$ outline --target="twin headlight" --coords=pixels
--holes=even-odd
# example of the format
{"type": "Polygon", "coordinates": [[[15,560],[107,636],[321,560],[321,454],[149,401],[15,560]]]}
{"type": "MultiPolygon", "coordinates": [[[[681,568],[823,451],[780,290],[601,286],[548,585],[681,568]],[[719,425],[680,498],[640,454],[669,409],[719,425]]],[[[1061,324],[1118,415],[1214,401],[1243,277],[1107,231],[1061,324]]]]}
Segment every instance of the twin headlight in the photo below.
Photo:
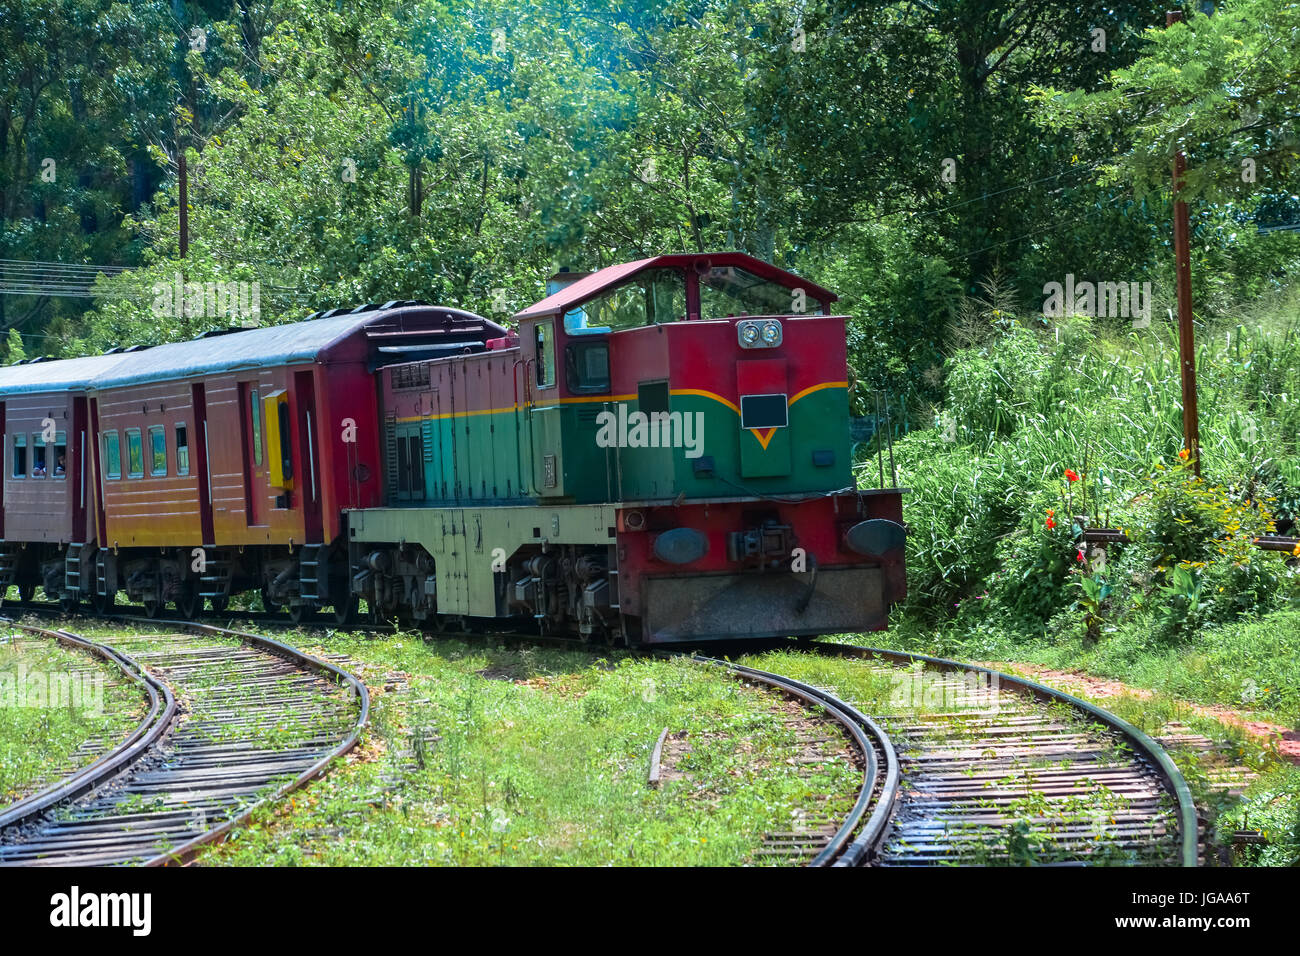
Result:
{"type": "Polygon", "coordinates": [[[738,340],[741,348],[767,348],[779,346],[783,340],[783,332],[780,322],[770,319],[758,319],[754,320],[743,320],[737,324],[738,340]]]}

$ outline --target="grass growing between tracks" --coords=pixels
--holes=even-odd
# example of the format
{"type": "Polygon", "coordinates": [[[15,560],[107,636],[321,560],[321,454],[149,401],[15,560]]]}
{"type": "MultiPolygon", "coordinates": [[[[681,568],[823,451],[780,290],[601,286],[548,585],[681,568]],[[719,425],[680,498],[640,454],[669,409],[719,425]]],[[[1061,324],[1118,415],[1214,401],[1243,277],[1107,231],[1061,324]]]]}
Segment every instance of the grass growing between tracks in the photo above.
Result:
{"type": "Polygon", "coordinates": [[[146,700],[136,685],[122,681],[120,671],[92,656],[60,646],[54,640],[6,631],[0,644],[0,808],[91,762],[127,736],[145,714],[146,700]]]}
{"type": "Polygon", "coordinates": [[[374,694],[371,727],[361,759],[353,759],[277,808],[269,809],[202,861],[208,865],[324,864],[333,865],[733,865],[751,862],[765,832],[784,830],[812,794],[854,793],[862,775],[847,760],[833,761],[810,776],[799,772],[797,735],[782,721],[778,699],[703,665],[519,645],[492,646],[491,639],[425,641],[412,633],[386,636],[301,632],[280,638],[315,653],[346,654],[374,694]],[[664,756],[665,779],[658,790],[647,783],[651,750],[664,727],[687,736],[664,756]]]}

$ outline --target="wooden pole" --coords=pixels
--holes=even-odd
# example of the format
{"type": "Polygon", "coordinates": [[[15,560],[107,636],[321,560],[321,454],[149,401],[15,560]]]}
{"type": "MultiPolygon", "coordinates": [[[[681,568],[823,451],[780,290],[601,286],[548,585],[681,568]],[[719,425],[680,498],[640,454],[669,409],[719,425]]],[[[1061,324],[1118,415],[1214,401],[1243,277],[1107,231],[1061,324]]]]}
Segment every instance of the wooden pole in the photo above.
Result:
{"type": "Polygon", "coordinates": [[[188,188],[187,165],[184,145],[178,136],[177,150],[178,154],[179,230],[179,254],[182,259],[187,256],[189,240],[188,207],[188,188]]]}
{"type": "MultiPolygon", "coordinates": [[[[1181,383],[1182,389],[1184,446],[1192,459],[1196,477],[1201,476],[1201,461],[1199,447],[1199,418],[1198,414],[1190,262],[1190,233],[1187,204],[1177,198],[1182,189],[1186,163],[1184,152],[1180,151],[1175,154],[1173,169],[1174,221],[1174,233],[1181,383]]],[[[1182,11],[1167,11],[1167,26],[1183,20],[1182,11]]]]}

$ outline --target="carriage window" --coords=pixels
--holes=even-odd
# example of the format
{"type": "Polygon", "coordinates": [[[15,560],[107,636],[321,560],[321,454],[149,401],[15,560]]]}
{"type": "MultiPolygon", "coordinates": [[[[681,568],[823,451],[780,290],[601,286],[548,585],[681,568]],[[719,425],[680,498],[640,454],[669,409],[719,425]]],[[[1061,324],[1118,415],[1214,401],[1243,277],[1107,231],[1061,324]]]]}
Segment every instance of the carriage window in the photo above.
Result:
{"type": "Polygon", "coordinates": [[[685,281],[683,271],[676,269],[653,269],[642,273],[564,315],[564,328],[569,334],[596,334],[684,320],[686,311],[685,281]]]}
{"type": "Polygon", "coordinates": [[[128,478],[134,478],[143,477],[144,471],[142,437],[140,428],[133,428],[125,430],[128,448],[128,478]]]}
{"type": "Polygon", "coordinates": [[[290,442],[290,428],[289,409],[287,401],[280,401],[277,406],[277,419],[281,465],[281,470],[284,480],[293,478],[292,453],[290,442]]]}
{"type": "Polygon", "coordinates": [[[167,472],[167,459],[164,426],[150,426],[149,431],[151,454],[151,476],[165,476],[167,472]]]}
{"type": "Polygon", "coordinates": [[[48,474],[47,449],[41,433],[32,433],[32,464],[31,477],[36,478],[45,478],[48,474]]]}
{"type": "MultiPolygon", "coordinates": [[[[252,435],[254,447],[254,460],[256,465],[262,465],[263,461],[262,428],[262,409],[258,389],[251,389],[250,396],[252,423],[252,435]]],[[[285,432],[281,431],[282,437],[285,432]]]]}
{"type": "Polygon", "coordinates": [[[189,475],[189,454],[187,432],[187,427],[185,423],[178,423],[175,427],[177,474],[182,476],[189,475]]]}
{"type": "Polygon", "coordinates": [[[26,436],[21,434],[12,436],[12,456],[13,468],[12,475],[16,478],[23,478],[27,476],[26,436]]]}
{"type": "Polygon", "coordinates": [[[66,433],[57,433],[54,448],[54,465],[52,474],[55,479],[66,478],[67,462],[67,454],[66,433]]]}
{"type": "Polygon", "coordinates": [[[104,468],[106,477],[110,479],[120,479],[121,473],[120,443],[118,434],[115,430],[103,433],[104,459],[104,468]]]}
{"type": "Polygon", "coordinates": [[[788,287],[761,278],[743,269],[729,266],[712,268],[699,279],[701,317],[706,319],[740,315],[777,315],[798,314],[821,315],[821,304],[804,290],[788,287]]]}
{"type": "Polygon", "coordinates": [[[535,328],[536,360],[536,383],[539,388],[548,388],[555,385],[555,372],[554,337],[553,324],[549,322],[539,322],[535,328]]]}

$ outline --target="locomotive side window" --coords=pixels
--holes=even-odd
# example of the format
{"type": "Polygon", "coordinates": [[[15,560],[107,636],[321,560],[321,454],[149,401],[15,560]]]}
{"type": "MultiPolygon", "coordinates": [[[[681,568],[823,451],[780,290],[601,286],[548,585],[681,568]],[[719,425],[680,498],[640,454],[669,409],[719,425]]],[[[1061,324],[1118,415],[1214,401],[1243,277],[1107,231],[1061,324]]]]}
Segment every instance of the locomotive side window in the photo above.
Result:
{"type": "Polygon", "coordinates": [[[187,423],[179,423],[175,426],[177,474],[182,476],[189,475],[189,455],[187,431],[187,423]]]}
{"type": "Polygon", "coordinates": [[[142,435],[140,428],[130,428],[125,431],[128,449],[128,478],[134,478],[143,477],[144,471],[142,435]]]}
{"type": "MultiPolygon", "coordinates": [[[[254,449],[254,463],[259,466],[263,464],[262,425],[262,411],[259,390],[255,388],[250,391],[250,397],[252,424],[252,438],[254,449]]],[[[282,429],[281,436],[288,434],[282,429]]]]}
{"type": "Polygon", "coordinates": [[[711,268],[699,281],[701,318],[708,319],[739,315],[776,315],[799,314],[822,315],[820,303],[802,290],[790,288],[761,278],[741,268],[728,266],[711,268]]]}
{"type": "Polygon", "coordinates": [[[32,439],[32,466],[31,477],[36,478],[43,478],[47,476],[47,451],[42,434],[33,432],[32,439]]]}
{"type": "Polygon", "coordinates": [[[26,437],[23,433],[12,436],[12,460],[13,464],[12,477],[17,478],[25,478],[27,474],[26,437]]]}
{"type": "Polygon", "coordinates": [[[108,479],[121,479],[121,471],[120,441],[117,431],[113,430],[102,434],[104,452],[103,456],[105,475],[108,479]]]}
{"type": "Polygon", "coordinates": [[[610,391],[610,377],[608,344],[604,339],[590,342],[577,341],[566,346],[565,360],[566,382],[570,391],[576,393],[604,393],[610,391]]]}
{"type": "Polygon", "coordinates": [[[164,426],[150,426],[149,431],[151,454],[151,476],[165,476],[167,472],[167,459],[164,426]]]}
{"type": "Polygon", "coordinates": [[[684,320],[686,311],[685,279],[682,270],[665,268],[648,270],[565,314],[564,327],[569,334],[598,334],[684,320]]]}
{"type": "Polygon", "coordinates": [[[554,337],[553,324],[549,322],[539,322],[535,328],[536,362],[536,383],[538,388],[546,388],[553,387],[556,382],[556,373],[554,347],[554,337]]]}

